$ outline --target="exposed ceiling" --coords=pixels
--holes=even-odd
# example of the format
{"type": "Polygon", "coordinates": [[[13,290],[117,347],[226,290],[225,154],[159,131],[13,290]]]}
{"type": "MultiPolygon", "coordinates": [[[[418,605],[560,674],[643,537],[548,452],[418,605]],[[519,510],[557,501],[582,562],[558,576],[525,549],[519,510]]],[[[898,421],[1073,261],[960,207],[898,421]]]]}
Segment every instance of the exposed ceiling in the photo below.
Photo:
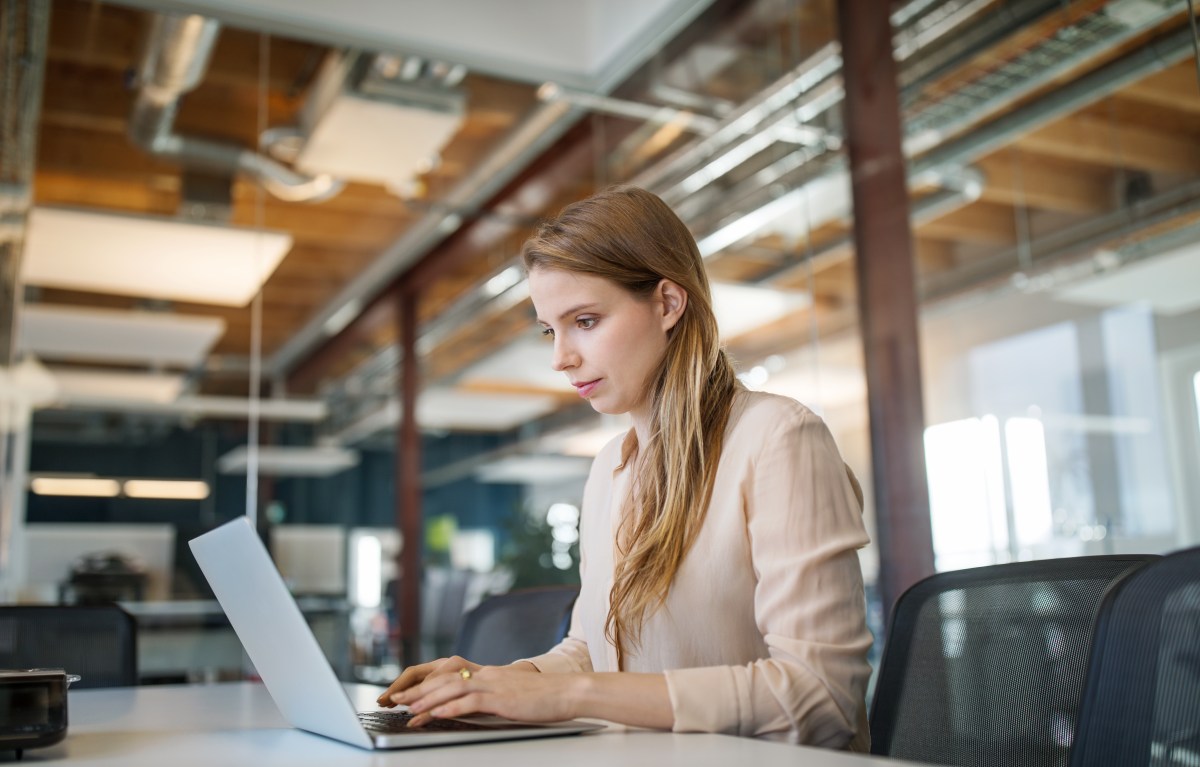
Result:
{"type": "MultiPolygon", "coordinates": [[[[508,270],[533,221],[607,183],[632,180],[658,192],[680,212],[702,243],[713,279],[755,296],[748,305],[776,310],[754,317],[734,303],[724,323],[730,348],[747,369],[856,327],[855,291],[833,0],[527,2],[501,7],[485,0],[428,3],[136,2],[118,5],[82,0],[53,1],[33,189],[32,253],[39,219],[100,213],[158,217],[196,227],[234,227],[291,237],[285,256],[271,266],[260,234],[261,303],[202,299],[135,286],[145,267],[113,286],[86,272],[133,242],[115,233],[65,247],[76,261],[50,262],[58,279],[30,275],[25,299],[41,330],[88,313],[131,329],[150,315],[190,328],[224,328],[188,361],[167,356],[100,358],[55,338],[24,347],[73,370],[186,377],[178,396],[245,395],[249,354],[259,344],[275,395],[321,396],[331,405],[325,435],[350,443],[396,425],[397,324],[391,287],[401,274],[421,291],[419,339],[426,390],[421,419],[430,428],[504,430],[539,422],[538,434],[569,424],[587,409],[547,371],[549,350],[529,336],[531,312],[520,274],[508,270]],[[307,123],[331,67],[341,66],[383,92],[413,83],[462,98],[439,156],[395,184],[348,182],[337,195],[311,203],[282,199],[246,173],[200,173],[130,141],[131,117],[143,97],[137,77],[155,9],[197,9],[222,21],[207,69],[180,101],[173,132],[263,154],[286,169],[286,144],[307,123]]],[[[1040,291],[1075,301],[1125,301],[1129,290],[1114,286],[1126,261],[1151,264],[1157,251],[1171,255],[1161,268],[1136,267],[1137,292],[1193,272],[1200,257],[1176,241],[1200,223],[1200,94],[1182,5],[1154,0],[997,3],[916,0],[895,9],[921,293],[929,302],[984,289],[1040,291]],[[1077,289],[1046,277],[1070,264],[1077,289]]],[[[861,373],[842,368],[831,373],[846,391],[860,392],[861,373]]]]}

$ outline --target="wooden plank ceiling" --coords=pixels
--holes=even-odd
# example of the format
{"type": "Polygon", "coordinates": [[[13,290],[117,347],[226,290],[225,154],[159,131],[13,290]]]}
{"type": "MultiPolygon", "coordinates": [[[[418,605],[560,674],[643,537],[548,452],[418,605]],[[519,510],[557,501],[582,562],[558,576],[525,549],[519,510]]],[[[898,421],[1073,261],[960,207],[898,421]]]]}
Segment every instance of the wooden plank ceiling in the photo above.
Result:
{"type": "MultiPolygon", "coordinates": [[[[1163,185],[1200,176],[1200,96],[1193,62],[1186,61],[1118,90],[1114,95],[1018,137],[975,163],[987,179],[980,199],[915,226],[916,252],[922,279],[952,276],[965,266],[1013,248],[1029,237],[1107,213],[1125,204],[1124,189],[1138,175],[1163,185]]],[[[124,136],[133,96],[128,84],[145,33],[146,13],[82,0],[55,0],[36,172],[35,203],[172,215],[180,210],[180,168],[141,153],[124,136]]],[[[334,199],[318,204],[288,203],[272,197],[244,178],[234,184],[233,223],[291,231],[296,243],[263,290],[263,350],[268,356],[302,327],[349,281],[407,230],[444,192],[471,171],[536,102],[534,87],[471,73],[463,83],[469,97],[466,121],[424,183],[424,197],[405,201],[378,187],[353,183],[334,199]]],[[[513,258],[530,230],[527,223],[606,183],[621,181],[695,137],[684,134],[670,136],[620,118],[590,117],[432,256],[451,264],[421,290],[420,317],[427,323],[513,258]]],[[[176,124],[182,133],[219,137],[252,148],[262,124],[274,126],[294,123],[325,50],[316,44],[271,38],[266,83],[259,82],[261,37],[225,28],[203,84],[185,99],[176,124]]],[[[719,49],[727,54],[722,65],[698,74],[693,89],[713,98],[738,104],[834,38],[832,0],[795,3],[734,3],[718,29],[647,68],[658,72],[719,49]]],[[[812,292],[812,306],[730,342],[733,352],[744,362],[796,347],[817,334],[846,331],[856,322],[852,247],[846,243],[822,258],[819,269],[795,269],[773,284],[812,292]]],[[[485,311],[441,339],[424,364],[428,380],[445,381],[527,331],[531,310],[521,303],[494,314],[485,311]]],[[[769,233],[721,253],[710,262],[714,279],[752,282],[848,235],[848,220],[822,222],[804,242],[769,233]]],[[[397,338],[390,306],[382,301],[345,331],[352,343],[335,344],[300,366],[293,388],[307,392],[344,373],[397,338]]],[[[949,95],[1106,3],[1086,0],[981,50],[965,64],[923,87],[923,100],[949,95]]],[[[174,304],[174,312],[222,316],[228,328],[213,354],[236,359],[249,353],[249,309],[174,304]]],[[[39,301],[130,308],[137,299],[45,289],[39,301]]],[[[1171,22],[1106,54],[1109,60],[1186,21],[1181,12],[1171,22]]],[[[620,95],[649,102],[654,94],[644,77],[620,95]]],[[[1103,63],[1101,58],[1059,79],[1060,85],[1103,63]]],[[[512,384],[495,384],[494,391],[512,390],[512,384]]]]}

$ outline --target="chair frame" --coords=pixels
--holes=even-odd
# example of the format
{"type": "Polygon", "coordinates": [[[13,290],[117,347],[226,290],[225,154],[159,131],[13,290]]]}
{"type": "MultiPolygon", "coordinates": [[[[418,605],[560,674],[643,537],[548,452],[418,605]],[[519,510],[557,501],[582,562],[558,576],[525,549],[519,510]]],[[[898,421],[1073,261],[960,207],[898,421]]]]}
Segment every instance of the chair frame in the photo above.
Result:
{"type": "MultiPolygon", "coordinates": [[[[1146,587],[1146,582],[1152,575],[1195,567],[1200,551],[1199,547],[1173,552],[1122,579],[1111,587],[1101,602],[1093,629],[1093,638],[1070,762],[1071,767],[1089,767],[1093,764],[1148,764],[1153,719],[1135,714],[1153,709],[1156,688],[1153,679],[1119,666],[1119,659],[1130,653],[1147,653],[1149,648],[1159,649],[1161,624],[1159,620],[1134,620],[1128,614],[1114,615],[1118,602],[1126,598],[1133,599],[1141,615],[1161,616],[1167,594],[1146,587]],[[1122,694],[1114,696],[1108,686],[1115,686],[1122,694]],[[1111,722],[1120,719],[1120,729],[1112,728],[1111,722]]],[[[1154,662],[1156,670],[1160,660],[1156,651],[1154,662]]]]}
{"type": "MultiPolygon", "coordinates": [[[[23,615],[35,620],[37,615],[70,612],[79,614],[85,611],[110,613],[123,623],[129,640],[122,643],[119,665],[122,670],[120,684],[102,686],[135,686],[139,683],[137,621],[135,617],[115,603],[107,604],[73,605],[0,605],[0,618],[11,617],[19,620],[23,615]]],[[[76,686],[82,688],[93,687],[86,678],[76,686]]],[[[70,673],[73,669],[64,669],[70,673]]]]}
{"type": "Polygon", "coordinates": [[[911,655],[915,631],[897,635],[895,628],[897,620],[908,604],[922,605],[933,595],[978,586],[985,582],[991,584],[1028,581],[1041,573],[1068,563],[1082,564],[1125,561],[1134,566],[1109,585],[1109,591],[1147,564],[1160,558],[1156,555],[1097,555],[1006,563],[933,574],[921,580],[902,593],[891,610],[887,638],[882,655],[869,717],[873,755],[889,755],[896,734],[895,729],[908,660],[911,655]],[[995,576],[981,582],[980,575],[990,570],[995,576]]]}

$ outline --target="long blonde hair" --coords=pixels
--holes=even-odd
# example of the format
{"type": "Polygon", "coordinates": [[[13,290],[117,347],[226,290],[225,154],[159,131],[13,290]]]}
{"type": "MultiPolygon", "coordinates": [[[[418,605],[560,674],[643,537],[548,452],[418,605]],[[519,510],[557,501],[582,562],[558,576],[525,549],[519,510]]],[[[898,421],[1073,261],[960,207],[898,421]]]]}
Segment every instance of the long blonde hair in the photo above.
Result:
{"type": "Polygon", "coordinates": [[[685,310],[670,333],[663,363],[651,386],[653,406],[647,445],[640,445],[632,512],[625,515],[618,541],[627,540],[629,549],[619,551],[606,624],[606,636],[616,646],[620,665],[627,651],[639,645],[644,619],[664,603],[674,577],[702,525],[710,499],[726,427],[737,382],[732,363],[721,347],[708,280],[696,243],[687,228],[661,199],[649,192],[632,186],[615,186],[565,208],[557,218],[544,223],[525,244],[522,254],[526,270],[556,269],[606,278],[638,297],[649,298],[664,277],[682,287],[688,298],[685,310]]]}

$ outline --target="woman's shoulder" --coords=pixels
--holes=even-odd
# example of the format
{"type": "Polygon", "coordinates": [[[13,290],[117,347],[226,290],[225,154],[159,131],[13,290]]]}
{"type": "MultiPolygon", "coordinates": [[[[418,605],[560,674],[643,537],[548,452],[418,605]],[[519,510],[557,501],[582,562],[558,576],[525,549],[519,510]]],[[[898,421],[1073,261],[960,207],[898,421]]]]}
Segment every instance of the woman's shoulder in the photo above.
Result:
{"type": "Polygon", "coordinates": [[[735,396],[731,413],[729,432],[731,437],[740,432],[747,432],[761,436],[768,432],[799,425],[813,419],[820,420],[819,416],[797,400],[784,396],[760,391],[740,390],[735,396]]]}

